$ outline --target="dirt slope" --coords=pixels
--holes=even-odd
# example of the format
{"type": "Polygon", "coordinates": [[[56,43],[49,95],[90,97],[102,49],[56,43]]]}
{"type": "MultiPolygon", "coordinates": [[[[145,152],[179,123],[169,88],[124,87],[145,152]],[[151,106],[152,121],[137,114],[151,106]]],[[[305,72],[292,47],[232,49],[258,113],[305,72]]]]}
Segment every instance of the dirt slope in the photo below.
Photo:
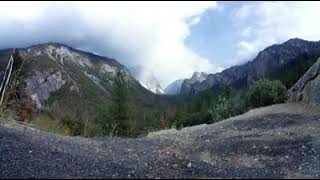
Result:
{"type": "Polygon", "coordinates": [[[77,137],[65,137],[29,129],[24,130],[13,128],[6,123],[0,126],[0,178],[7,178],[21,177],[26,178],[155,178],[299,178],[320,178],[320,109],[303,104],[281,104],[253,110],[243,115],[214,124],[197,126],[183,129],[179,131],[173,130],[168,130],[152,133],[147,137],[138,139],[121,139],[117,138],[107,139],[89,139],[77,137]]]}

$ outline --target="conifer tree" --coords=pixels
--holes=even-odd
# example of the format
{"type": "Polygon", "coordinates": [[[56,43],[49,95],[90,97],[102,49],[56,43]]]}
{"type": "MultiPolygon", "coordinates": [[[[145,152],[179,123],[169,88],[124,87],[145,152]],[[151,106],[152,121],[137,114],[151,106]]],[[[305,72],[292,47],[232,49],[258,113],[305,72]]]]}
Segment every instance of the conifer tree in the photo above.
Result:
{"type": "Polygon", "coordinates": [[[114,99],[114,103],[111,109],[111,114],[113,118],[113,122],[114,121],[118,124],[116,130],[116,134],[120,136],[129,136],[131,132],[130,115],[129,109],[128,102],[127,88],[125,80],[122,73],[120,71],[116,74],[114,91],[115,95],[114,99]]]}

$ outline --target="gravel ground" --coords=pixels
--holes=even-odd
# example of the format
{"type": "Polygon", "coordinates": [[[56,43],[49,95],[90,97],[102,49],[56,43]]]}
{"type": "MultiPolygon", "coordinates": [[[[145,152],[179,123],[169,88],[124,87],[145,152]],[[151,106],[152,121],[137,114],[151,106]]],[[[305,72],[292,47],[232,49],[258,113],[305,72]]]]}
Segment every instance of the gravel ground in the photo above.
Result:
{"type": "Polygon", "coordinates": [[[201,125],[183,129],[179,131],[171,129],[152,133],[147,137],[136,139],[122,139],[118,138],[106,139],[92,139],[77,137],[65,137],[35,130],[10,128],[3,125],[0,126],[0,178],[320,178],[320,117],[318,109],[299,104],[281,104],[251,111],[243,115],[228,119],[222,122],[209,125],[201,125]]]}

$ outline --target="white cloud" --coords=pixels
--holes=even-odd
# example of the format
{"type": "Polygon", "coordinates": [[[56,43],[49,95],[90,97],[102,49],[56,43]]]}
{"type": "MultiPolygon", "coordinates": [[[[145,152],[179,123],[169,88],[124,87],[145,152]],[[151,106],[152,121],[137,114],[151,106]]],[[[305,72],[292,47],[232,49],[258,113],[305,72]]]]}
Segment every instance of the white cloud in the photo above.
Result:
{"type": "Polygon", "coordinates": [[[237,55],[244,60],[251,58],[266,47],[276,43],[281,43],[291,38],[299,37],[303,39],[316,41],[320,40],[320,23],[317,23],[317,18],[320,17],[320,2],[256,2],[242,5],[234,14],[234,25],[240,29],[240,39],[238,45],[237,55]]]}
{"type": "Polygon", "coordinates": [[[241,41],[241,43],[240,41],[238,45],[239,49],[238,54],[241,56],[247,56],[245,55],[250,54],[256,52],[256,50],[254,46],[252,44],[245,41],[241,41]]]}
{"type": "Polygon", "coordinates": [[[36,43],[51,41],[55,41],[68,44],[77,48],[93,51],[100,54],[113,57],[117,59],[122,63],[129,66],[134,65],[142,65],[152,69],[162,85],[166,85],[176,79],[188,77],[195,71],[216,71],[217,69],[214,65],[210,64],[208,60],[200,57],[184,45],[184,41],[190,34],[190,25],[194,25],[200,22],[202,13],[209,9],[216,9],[218,5],[214,2],[173,2],[39,2],[25,3],[17,5],[16,2],[0,2],[0,48],[18,46],[25,46],[36,43]],[[192,17],[193,19],[192,23],[188,24],[185,20],[192,17]]]}
{"type": "Polygon", "coordinates": [[[200,17],[199,16],[194,18],[193,18],[189,24],[187,25],[192,26],[193,26],[199,23],[200,21],[200,17]]]}
{"type": "Polygon", "coordinates": [[[250,26],[246,28],[241,32],[241,34],[244,38],[245,37],[250,37],[252,34],[252,29],[250,26]]]}

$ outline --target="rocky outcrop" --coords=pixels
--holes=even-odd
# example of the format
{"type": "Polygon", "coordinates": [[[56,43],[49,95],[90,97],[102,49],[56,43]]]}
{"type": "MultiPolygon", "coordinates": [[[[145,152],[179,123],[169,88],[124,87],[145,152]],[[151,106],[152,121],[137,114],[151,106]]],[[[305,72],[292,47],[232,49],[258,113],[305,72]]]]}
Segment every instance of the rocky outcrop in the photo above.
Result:
{"type": "Polygon", "coordinates": [[[202,91],[209,89],[214,89],[228,85],[235,87],[241,85],[246,86],[259,79],[265,78],[269,72],[275,69],[280,69],[287,65],[296,61],[301,57],[306,59],[317,56],[320,56],[320,42],[313,42],[295,38],[296,39],[291,39],[286,42],[282,44],[274,45],[268,47],[259,53],[255,59],[242,65],[234,66],[223,71],[219,73],[213,74],[209,74],[207,78],[203,81],[192,84],[183,84],[181,89],[181,93],[185,95],[194,95],[202,91]]]}
{"type": "Polygon", "coordinates": [[[303,101],[316,105],[320,105],[320,57],[317,62],[305,73],[293,87],[289,89],[288,93],[289,95],[290,101],[303,101]]]}
{"type": "Polygon", "coordinates": [[[45,72],[47,71],[42,72],[36,71],[34,75],[26,80],[27,87],[26,88],[33,101],[36,103],[38,109],[42,107],[42,102],[50,97],[50,93],[59,90],[62,86],[66,84],[66,80],[62,79],[62,73],[61,71],[53,72],[45,72]]]}

